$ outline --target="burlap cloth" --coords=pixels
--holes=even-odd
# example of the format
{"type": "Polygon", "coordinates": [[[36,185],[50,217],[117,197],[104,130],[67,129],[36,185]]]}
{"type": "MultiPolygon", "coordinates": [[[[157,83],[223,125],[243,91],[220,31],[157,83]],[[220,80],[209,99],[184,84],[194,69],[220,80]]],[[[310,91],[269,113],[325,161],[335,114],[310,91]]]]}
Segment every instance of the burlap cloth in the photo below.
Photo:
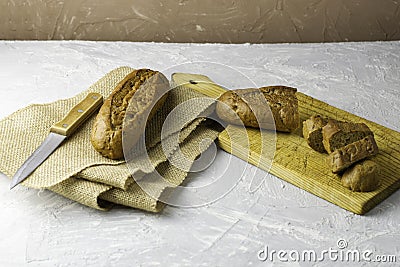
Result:
{"type": "MultiPolygon", "coordinates": [[[[203,101],[203,95],[184,87],[178,87],[170,91],[166,104],[160,109],[146,127],[146,138],[147,156],[140,156],[129,162],[112,160],[103,157],[92,148],[90,141],[90,134],[95,115],[87,121],[70,137],[21,184],[33,188],[45,188],[90,207],[103,210],[108,209],[114,203],[154,212],[160,211],[165,206],[156,199],[169,187],[180,185],[187,176],[187,171],[174,166],[171,162],[183,156],[192,161],[200,155],[218,136],[218,129],[214,125],[199,116],[211,108],[209,101],[203,101]],[[163,142],[164,150],[161,144],[161,127],[166,117],[173,108],[188,100],[192,103],[174,120],[176,124],[170,125],[163,136],[163,142]],[[163,176],[166,182],[160,182],[155,179],[150,179],[158,173],[163,176]],[[141,178],[140,187],[134,180],[141,178]],[[181,153],[176,153],[179,147],[181,153]]],[[[90,92],[96,92],[102,94],[106,99],[118,82],[134,69],[127,67],[121,67],[110,72],[85,91],[71,98],[47,104],[32,105],[18,111],[0,121],[0,171],[12,178],[14,174],[32,152],[38,147],[48,134],[51,125],[63,118],[71,108],[84,98],[90,92]]]]}

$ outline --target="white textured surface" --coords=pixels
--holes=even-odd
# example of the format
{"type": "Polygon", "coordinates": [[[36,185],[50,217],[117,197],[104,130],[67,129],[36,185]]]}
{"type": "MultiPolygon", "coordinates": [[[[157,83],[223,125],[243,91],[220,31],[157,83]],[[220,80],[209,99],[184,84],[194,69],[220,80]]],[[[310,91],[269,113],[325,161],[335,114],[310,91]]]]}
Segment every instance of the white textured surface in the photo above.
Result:
{"type": "MultiPolygon", "coordinates": [[[[105,213],[88,208],[47,191],[41,192],[21,187],[8,191],[9,179],[0,174],[0,266],[75,266],[94,265],[98,266],[177,265],[257,265],[268,266],[271,262],[259,262],[256,253],[266,245],[271,249],[299,250],[310,249],[321,250],[335,248],[339,237],[347,240],[349,249],[371,249],[375,254],[396,254],[400,263],[400,191],[394,194],[365,216],[355,215],[299,189],[270,175],[256,192],[250,193],[248,189],[249,177],[257,170],[252,167],[235,189],[219,201],[204,207],[187,209],[168,207],[160,214],[152,214],[120,207],[105,213]]],[[[204,45],[182,44],[68,42],[67,42],[1,42],[0,47],[0,118],[31,103],[41,103],[69,97],[85,89],[111,69],[124,65],[162,70],[176,64],[198,61],[210,61],[228,65],[244,73],[258,85],[282,84],[296,87],[302,92],[396,130],[400,131],[400,42],[317,44],[235,45],[204,45]]],[[[206,173],[193,175],[192,179],[211,177],[219,172],[228,155],[220,150],[216,161],[206,173]]],[[[238,159],[234,159],[238,171],[246,165],[238,159]]],[[[331,260],[316,264],[322,266],[332,266],[331,260]]],[[[232,77],[232,86],[240,86],[241,82],[232,77]]],[[[206,73],[211,78],[218,82],[218,78],[206,73]]],[[[310,263],[298,263],[301,267],[310,263]]]]}

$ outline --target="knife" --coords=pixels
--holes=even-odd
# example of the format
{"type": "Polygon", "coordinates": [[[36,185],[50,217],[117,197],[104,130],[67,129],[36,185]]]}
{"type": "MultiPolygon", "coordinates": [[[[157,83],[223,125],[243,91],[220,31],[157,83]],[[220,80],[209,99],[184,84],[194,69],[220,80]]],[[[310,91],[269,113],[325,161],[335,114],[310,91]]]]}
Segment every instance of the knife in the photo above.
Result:
{"type": "Polygon", "coordinates": [[[13,177],[10,186],[10,190],[23,181],[39,166],[41,165],[64,140],[75,132],[79,126],[83,124],[85,120],[89,118],[103,103],[103,98],[101,94],[95,93],[89,93],[82,101],[72,108],[66,116],[60,121],[54,124],[50,129],[50,133],[42,143],[24,163],[17,171],[13,177]]]}

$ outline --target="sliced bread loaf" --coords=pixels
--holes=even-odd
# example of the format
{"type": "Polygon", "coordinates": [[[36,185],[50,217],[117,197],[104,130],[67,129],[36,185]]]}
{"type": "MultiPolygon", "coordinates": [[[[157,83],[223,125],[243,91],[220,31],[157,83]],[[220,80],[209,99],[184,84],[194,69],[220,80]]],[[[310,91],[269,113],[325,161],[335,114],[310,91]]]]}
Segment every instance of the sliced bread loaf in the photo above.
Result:
{"type": "Polygon", "coordinates": [[[313,149],[321,153],[325,153],[326,151],[323,144],[322,129],[327,123],[327,119],[322,117],[319,115],[314,115],[310,118],[303,122],[303,136],[306,140],[309,146],[313,149]]]}
{"type": "Polygon", "coordinates": [[[322,128],[323,144],[326,151],[330,153],[337,149],[360,140],[369,135],[373,136],[372,132],[366,124],[362,123],[343,122],[332,119],[329,119],[327,124],[322,128]]]}
{"type": "Polygon", "coordinates": [[[332,172],[337,173],[347,168],[356,162],[357,162],[370,156],[375,156],[378,152],[378,147],[373,136],[370,135],[358,141],[349,144],[343,147],[337,149],[329,155],[329,162],[332,169],[332,172]]]}

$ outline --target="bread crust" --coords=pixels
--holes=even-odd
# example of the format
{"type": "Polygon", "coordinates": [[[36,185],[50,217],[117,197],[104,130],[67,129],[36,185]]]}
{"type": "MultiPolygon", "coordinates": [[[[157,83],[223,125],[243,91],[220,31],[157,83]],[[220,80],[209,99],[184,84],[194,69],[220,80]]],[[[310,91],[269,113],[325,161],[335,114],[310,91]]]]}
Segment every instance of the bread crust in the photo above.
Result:
{"type": "Polygon", "coordinates": [[[267,129],[287,132],[291,132],[298,128],[299,122],[298,101],[295,94],[297,90],[294,88],[283,86],[270,86],[266,87],[231,90],[222,94],[218,100],[216,107],[216,113],[221,119],[229,123],[239,125],[243,124],[244,126],[267,129]]]}
{"type": "Polygon", "coordinates": [[[348,188],[353,191],[360,192],[368,192],[377,189],[380,184],[380,176],[379,178],[380,170],[379,165],[375,162],[371,160],[365,160],[356,164],[345,171],[342,177],[342,185],[348,188]]]}
{"type": "Polygon", "coordinates": [[[142,133],[138,128],[144,128],[146,123],[163,104],[167,95],[169,84],[165,76],[159,72],[148,69],[139,69],[130,73],[118,84],[110,95],[105,101],[100,109],[93,126],[91,134],[91,142],[96,151],[100,153],[104,156],[111,159],[121,159],[124,157],[123,152],[122,135],[125,118],[128,106],[132,104],[137,107],[136,113],[134,112],[130,114],[129,123],[131,127],[137,127],[138,129],[130,141],[133,143],[137,141],[142,133]]]}
{"type": "Polygon", "coordinates": [[[326,153],[326,151],[323,144],[322,129],[327,123],[328,119],[324,118],[319,115],[314,115],[311,117],[303,122],[303,136],[306,140],[308,144],[310,147],[318,152],[322,153],[326,153]]]}
{"type": "Polygon", "coordinates": [[[357,162],[368,157],[373,156],[377,154],[379,150],[374,138],[371,134],[362,139],[353,143],[347,145],[336,150],[329,155],[329,160],[331,168],[333,173],[337,173],[342,171],[357,162]]]}

